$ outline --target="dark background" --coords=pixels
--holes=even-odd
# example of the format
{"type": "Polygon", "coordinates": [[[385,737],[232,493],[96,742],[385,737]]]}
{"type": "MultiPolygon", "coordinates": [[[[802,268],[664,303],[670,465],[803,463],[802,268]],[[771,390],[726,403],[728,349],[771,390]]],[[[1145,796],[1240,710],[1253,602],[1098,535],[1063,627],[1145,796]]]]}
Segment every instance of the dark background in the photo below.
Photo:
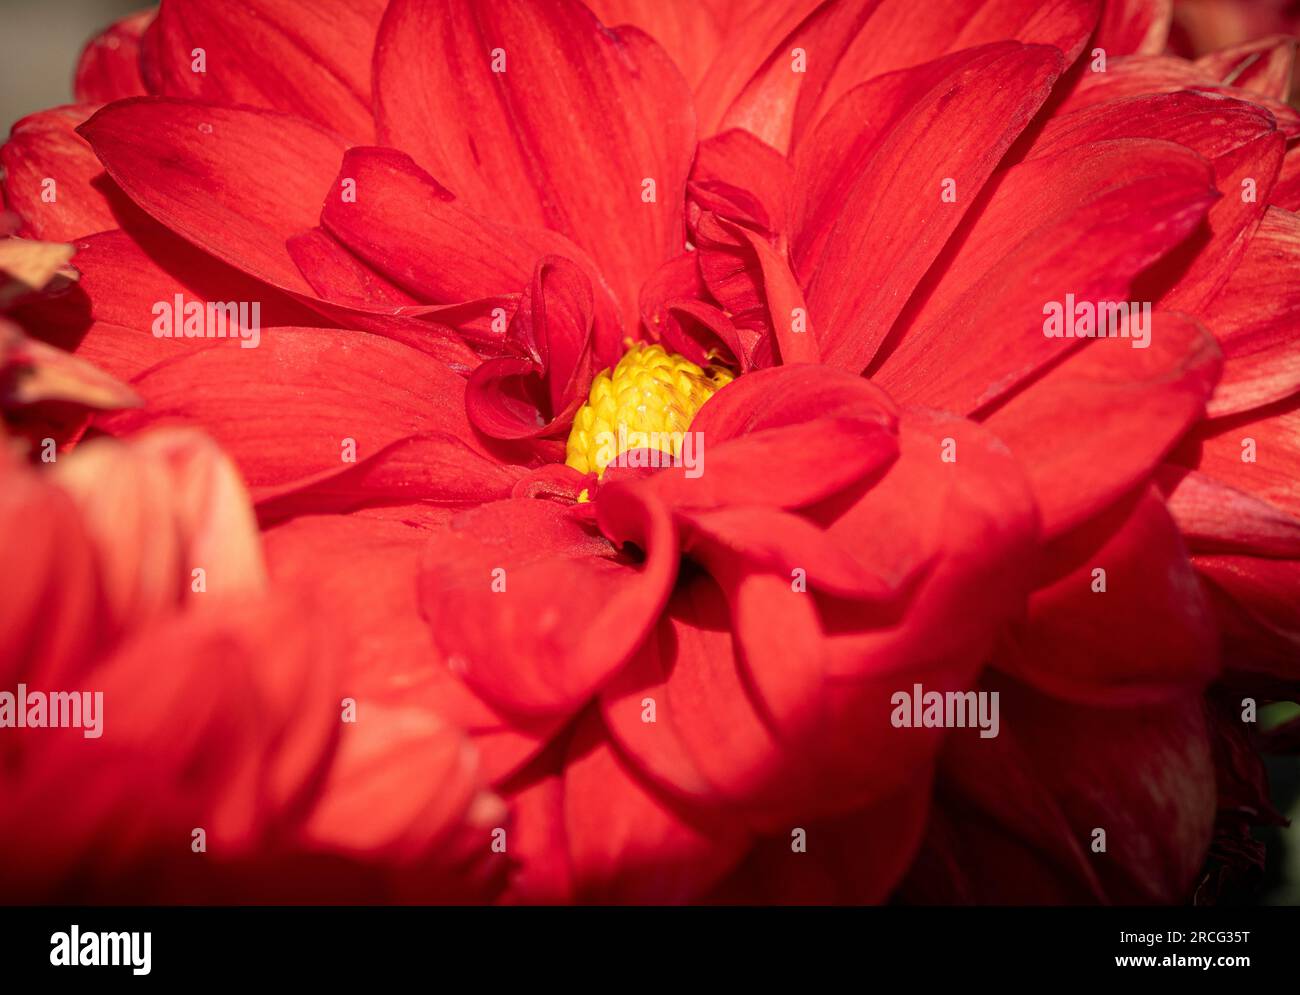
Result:
{"type": "Polygon", "coordinates": [[[0,0],[0,135],[7,136],[13,123],[25,115],[50,106],[71,102],[73,74],[78,56],[84,44],[103,27],[123,16],[150,6],[148,0],[0,0]]]}

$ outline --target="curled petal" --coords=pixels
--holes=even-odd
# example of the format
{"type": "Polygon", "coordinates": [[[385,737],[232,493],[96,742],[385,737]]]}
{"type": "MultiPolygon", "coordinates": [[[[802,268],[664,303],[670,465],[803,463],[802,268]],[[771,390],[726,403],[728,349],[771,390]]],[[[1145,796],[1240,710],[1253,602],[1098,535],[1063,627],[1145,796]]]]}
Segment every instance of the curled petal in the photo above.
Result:
{"type": "Polygon", "coordinates": [[[527,354],[526,358],[503,358],[486,362],[474,371],[465,390],[469,419],[485,434],[497,439],[522,439],[555,434],[566,429],[583,401],[590,376],[594,302],[590,283],[579,266],[561,257],[547,257],[538,263],[532,283],[511,331],[511,342],[527,354]]]}
{"type": "Polygon", "coordinates": [[[609,497],[602,526],[617,541],[634,541],[646,554],[641,565],[554,503],[523,498],[491,503],[453,518],[427,547],[422,571],[421,604],[440,650],[474,690],[504,710],[537,715],[562,714],[574,711],[625,663],[653,623],[666,600],[676,574],[678,556],[674,525],[664,510],[609,497]],[[575,618],[571,606],[591,602],[595,591],[600,593],[591,613],[575,618]]]}

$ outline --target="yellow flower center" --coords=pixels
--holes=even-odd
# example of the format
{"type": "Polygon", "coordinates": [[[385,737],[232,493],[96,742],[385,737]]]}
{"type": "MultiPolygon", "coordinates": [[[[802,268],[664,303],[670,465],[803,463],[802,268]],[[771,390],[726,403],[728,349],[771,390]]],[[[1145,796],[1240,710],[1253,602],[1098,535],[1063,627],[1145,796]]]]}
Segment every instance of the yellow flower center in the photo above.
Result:
{"type": "Polygon", "coordinates": [[[624,452],[652,448],[681,459],[683,437],[698,410],[712,395],[735,378],[728,370],[711,365],[707,370],[657,345],[633,345],[612,370],[605,369],[593,379],[587,402],[576,413],[566,447],[566,464],[584,474],[593,472],[602,477],[606,466],[624,452]]]}

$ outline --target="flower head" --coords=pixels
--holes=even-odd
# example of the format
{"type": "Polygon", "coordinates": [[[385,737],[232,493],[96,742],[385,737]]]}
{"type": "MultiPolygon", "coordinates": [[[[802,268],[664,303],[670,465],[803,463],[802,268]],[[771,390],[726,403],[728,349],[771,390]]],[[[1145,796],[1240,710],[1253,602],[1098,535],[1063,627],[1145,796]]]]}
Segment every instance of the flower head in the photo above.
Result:
{"type": "Polygon", "coordinates": [[[42,311],[45,333],[132,386],[143,406],[95,416],[95,431],[127,439],[174,424],[201,425],[229,455],[250,489],[272,586],[338,638],[340,681],[413,735],[383,744],[304,723],[302,755],[333,770],[289,838],[337,843],[382,869],[428,856],[440,834],[481,831],[494,799],[449,759],[451,729],[464,731],[480,774],[508,806],[512,846],[485,833],[465,844],[517,901],[884,900],[1178,901],[1193,891],[1216,829],[1215,748],[1228,734],[1207,718],[1207,687],[1262,677],[1260,696],[1295,695],[1295,447],[1297,250],[1290,141],[1300,133],[1279,73],[1249,71],[1240,52],[1190,61],[1163,53],[1170,23],[1160,3],[850,0],[670,4],[357,0],[307,22],[278,0],[220,5],[164,0],[156,18],[124,21],[82,60],[80,104],[20,121],[4,150],[5,196],[26,235],[75,243],[76,307],[42,311]],[[1089,859],[1087,830],[1105,824],[1130,842],[1104,867],[1089,859]],[[256,301],[260,335],[216,334],[213,321],[256,301]],[[367,760],[401,748],[431,770],[411,781],[367,760]],[[1228,458],[1246,432],[1266,453],[1253,465],[1228,458]],[[57,205],[38,196],[44,176],[62,184],[57,205]]]}

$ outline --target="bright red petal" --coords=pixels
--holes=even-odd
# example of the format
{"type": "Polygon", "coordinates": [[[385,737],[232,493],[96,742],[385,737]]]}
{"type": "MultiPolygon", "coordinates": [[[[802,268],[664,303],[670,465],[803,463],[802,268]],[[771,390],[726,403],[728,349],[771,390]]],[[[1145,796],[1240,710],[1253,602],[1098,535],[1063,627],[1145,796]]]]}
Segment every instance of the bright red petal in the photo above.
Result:
{"type": "Polygon", "coordinates": [[[690,85],[695,86],[703,76],[721,48],[724,35],[720,25],[706,3],[664,3],[660,0],[590,0],[587,5],[605,25],[616,28],[625,25],[632,25],[654,38],[672,59],[690,85]]]}
{"type": "MultiPolygon", "coordinates": [[[[894,79],[870,85],[845,97],[861,121],[864,108],[872,107],[866,134],[854,134],[832,115],[829,130],[818,130],[807,152],[816,164],[852,158],[854,179],[843,194],[822,197],[816,206],[805,205],[797,240],[818,245],[816,258],[796,252],[799,272],[807,273],[808,300],[827,364],[859,373],[873,357],[919,281],[939,254],[1005,152],[1044,101],[1063,67],[1060,53],[1051,47],[1005,44],[981,48],[908,72],[906,87],[894,79]],[[882,86],[889,97],[883,117],[875,107],[882,86]]],[[[804,165],[800,173],[828,167],[804,165]]]]}
{"type": "Polygon", "coordinates": [[[148,407],[104,422],[117,432],[128,432],[146,423],[202,424],[235,460],[258,498],[284,500],[288,493],[313,488],[326,508],[379,499],[429,500],[453,504],[488,499],[508,493],[514,480],[476,442],[464,412],[464,381],[434,359],[377,335],[330,329],[275,328],[263,331],[257,349],[211,347],[160,365],[134,381],[148,407]]]}
{"type": "Polygon", "coordinates": [[[488,504],[457,516],[429,544],[423,565],[422,606],[439,648],[472,688],[503,709],[534,714],[561,714],[576,710],[627,660],[658,616],[676,575],[678,552],[673,524],[663,509],[628,506],[620,524],[647,555],[642,566],[553,502],[535,499],[516,499],[488,504]],[[592,609],[578,618],[572,609],[582,603],[592,609]]]}
{"type": "Polygon", "coordinates": [[[108,105],[79,129],[116,182],[136,204],[166,227],[230,265],[283,290],[314,296],[314,291],[296,267],[285,245],[288,238],[317,226],[323,201],[329,193],[344,150],[344,141],[299,118],[264,110],[218,107],[187,100],[140,98],[108,105]],[[250,181],[250,170],[257,170],[257,182],[250,181]]]}
{"type": "Polygon", "coordinates": [[[576,899],[588,903],[680,903],[698,899],[740,860],[748,841],[721,818],[705,820],[687,813],[640,781],[603,736],[599,721],[593,716],[578,732],[565,765],[563,781],[563,810],[576,899]]]}
{"type": "Polygon", "coordinates": [[[1093,40],[1093,46],[1105,50],[1107,58],[1137,53],[1158,55],[1165,50],[1173,20],[1173,0],[1106,0],[1093,40]]]}
{"type": "Polygon", "coordinates": [[[1172,312],[1158,312],[1150,318],[1148,348],[1132,348],[1132,340],[1113,338],[1092,340],[993,412],[984,423],[1009,445],[1024,467],[1034,489],[1046,537],[1056,536],[1105,509],[1112,502],[1150,476],[1187,430],[1202,418],[1206,401],[1218,378],[1221,364],[1218,347],[1197,322],[1172,312]],[[1089,426],[1084,432],[1061,432],[1061,426],[1066,422],[1089,426]],[[1135,418],[1143,431],[1133,432],[1135,418]]]}
{"type": "Polygon", "coordinates": [[[1135,277],[1194,230],[1217,195],[1210,183],[1208,163],[1194,153],[1170,143],[1128,139],[1083,145],[1053,156],[1018,164],[1001,175],[983,212],[969,221],[891,334],[898,346],[873,364],[872,379],[902,400],[969,413],[992,403],[1053,360],[1077,347],[1082,339],[1046,336],[1046,305],[1056,301],[1064,310],[1067,294],[1086,302],[1126,300],[1135,277]]]}
{"type": "Polygon", "coordinates": [[[662,263],[679,253],[684,239],[683,194],[695,146],[695,127],[689,89],[662,49],[635,28],[609,32],[576,0],[483,5],[468,1],[399,0],[389,6],[378,43],[376,69],[378,140],[408,150],[417,162],[448,187],[468,209],[516,225],[557,230],[599,261],[631,327],[641,283],[662,263]],[[429,45],[437,46],[441,57],[428,59],[429,45]]]}
{"type": "Polygon", "coordinates": [[[196,98],[212,104],[239,105],[288,112],[344,135],[356,143],[373,141],[374,128],[371,110],[371,63],[379,24],[385,8],[384,0],[359,0],[336,6],[326,17],[311,0],[245,0],[237,4],[214,4],[199,0],[167,0],[146,38],[145,55],[151,92],[162,96],[196,98]],[[196,70],[196,51],[203,52],[204,68],[196,70]]]}

